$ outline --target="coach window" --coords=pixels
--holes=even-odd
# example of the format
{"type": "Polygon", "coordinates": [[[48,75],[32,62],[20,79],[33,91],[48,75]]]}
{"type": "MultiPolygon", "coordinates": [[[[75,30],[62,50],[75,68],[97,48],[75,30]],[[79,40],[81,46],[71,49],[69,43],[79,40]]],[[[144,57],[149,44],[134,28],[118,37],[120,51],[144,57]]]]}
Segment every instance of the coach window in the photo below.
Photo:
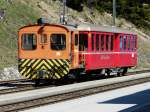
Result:
{"type": "Polygon", "coordinates": [[[135,49],[135,45],[136,47],[135,42],[136,44],[135,40],[135,36],[132,36],[131,43],[132,48],[131,48],[133,52],[135,49]]]}
{"type": "Polygon", "coordinates": [[[52,34],[50,40],[51,44],[49,45],[51,45],[51,49],[54,50],[64,50],[66,47],[66,35],[64,34],[52,34]]]}
{"type": "Polygon", "coordinates": [[[106,35],[106,50],[109,50],[109,35],[106,35]]]}
{"type": "Polygon", "coordinates": [[[95,45],[94,40],[95,34],[92,34],[92,51],[94,51],[94,43],[95,45]]]}
{"type": "Polygon", "coordinates": [[[99,51],[99,34],[96,34],[96,50],[99,51]]]}
{"type": "Polygon", "coordinates": [[[22,37],[22,49],[25,50],[35,50],[37,46],[37,44],[36,35],[34,34],[23,34],[22,37]]]}
{"type": "Polygon", "coordinates": [[[130,38],[131,43],[130,48],[131,46],[131,51],[133,51],[133,34],[130,38]]]}
{"type": "Polygon", "coordinates": [[[138,37],[134,36],[134,50],[136,50],[137,44],[137,38],[138,37]]]}
{"type": "Polygon", "coordinates": [[[104,35],[102,33],[101,38],[101,49],[103,52],[104,48],[104,35]]]}
{"type": "Polygon", "coordinates": [[[132,48],[131,43],[131,35],[129,35],[129,51],[131,51],[131,46],[132,48]]]}
{"type": "Polygon", "coordinates": [[[122,49],[126,50],[127,42],[126,43],[127,39],[125,35],[124,34],[123,40],[124,44],[124,48],[122,49]]]}
{"type": "Polygon", "coordinates": [[[88,48],[88,34],[79,34],[79,51],[86,51],[88,48]]]}
{"type": "Polygon", "coordinates": [[[101,35],[99,33],[99,50],[101,50],[101,35]]]}
{"type": "Polygon", "coordinates": [[[127,41],[127,48],[126,48],[129,52],[130,48],[130,36],[127,35],[126,37],[127,41]]]}
{"type": "Polygon", "coordinates": [[[112,51],[114,48],[114,39],[113,35],[111,35],[110,44],[110,50],[112,51]]]}
{"type": "Polygon", "coordinates": [[[129,50],[132,51],[132,35],[129,35],[129,43],[130,45],[129,50]]]}
{"type": "Polygon", "coordinates": [[[124,37],[120,36],[120,50],[123,50],[123,38],[124,37]]]}

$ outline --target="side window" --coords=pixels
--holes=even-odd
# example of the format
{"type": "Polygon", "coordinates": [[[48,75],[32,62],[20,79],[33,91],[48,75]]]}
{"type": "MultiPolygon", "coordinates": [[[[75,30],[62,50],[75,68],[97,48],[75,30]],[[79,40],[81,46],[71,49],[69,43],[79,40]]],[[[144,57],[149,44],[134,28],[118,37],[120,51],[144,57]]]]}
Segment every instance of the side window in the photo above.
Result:
{"type": "Polygon", "coordinates": [[[128,45],[128,51],[130,51],[130,35],[128,35],[127,38],[127,43],[128,41],[127,47],[128,45]]]}
{"type": "Polygon", "coordinates": [[[104,48],[104,35],[102,33],[101,38],[101,49],[103,52],[104,48]]]}
{"type": "Polygon", "coordinates": [[[124,43],[124,48],[122,49],[126,50],[127,42],[126,41],[127,39],[125,35],[124,35],[123,39],[124,43]]]}
{"type": "Polygon", "coordinates": [[[41,37],[41,42],[40,40],[41,44],[43,44],[47,43],[47,35],[46,34],[42,34],[41,37]]]}
{"type": "Polygon", "coordinates": [[[114,39],[113,35],[111,35],[110,44],[110,50],[112,51],[114,48],[114,39]]]}
{"type": "Polygon", "coordinates": [[[122,52],[123,48],[123,38],[124,37],[120,36],[120,49],[122,52]]]}
{"type": "Polygon", "coordinates": [[[99,49],[101,52],[101,33],[99,36],[99,49]]]}
{"type": "Polygon", "coordinates": [[[94,51],[94,39],[95,35],[93,33],[92,35],[92,51],[94,51]]]}
{"type": "Polygon", "coordinates": [[[106,35],[106,50],[109,50],[109,35],[106,35]]]}
{"type": "Polygon", "coordinates": [[[131,41],[130,45],[131,43],[130,48],[132,52],[133,50],[133,36],[130,37],[130,43],[131,41]]]}
{"type": "Polygon", "coordinates": [[[77,47],[78,43],[78,34],[75,34],[75,44],[77,47]]]}
{"type": "Polygon", "coordinates": [[[36,35],[34,34],[22,34],[22,49],[27,50],[35,50],[37,46],[37,44],[36,35]]]}
{"type": "Polygon", "coordinates": [[[50,45],[52,50],[64,50],[66,47],[66,35],[64,34],[52,34],[50,40],[51,44],[50,45]]]}
{"type": "Polygon", "coordinates": [[[79,34],[79,51],[86,51],[88,48],[88,34],[79,34]]]}
{"type": "Polygon", "coordinates": [[[96,34],[96,50],[99,51],[99,34],[96,34]]]}
{"type": "Polygon", "coordinates": [[[131,38],[131,44],[132,48],[131,46],[132,51],[134,51],[135,43],[135,39],[133,35],[131,38]]]}
{"type": "Polygon", "coordinates": [[[133,36],[135,37],[135,44],[134,48],[136,49],[137,45],[137,36],[133,36]]]}

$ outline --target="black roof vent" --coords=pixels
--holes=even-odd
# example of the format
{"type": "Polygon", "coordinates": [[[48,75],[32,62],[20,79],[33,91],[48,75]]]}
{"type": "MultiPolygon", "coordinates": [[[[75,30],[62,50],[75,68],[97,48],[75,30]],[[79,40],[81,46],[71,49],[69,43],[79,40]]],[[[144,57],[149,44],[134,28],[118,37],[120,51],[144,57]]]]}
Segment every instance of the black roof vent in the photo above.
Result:
{"type": "Polygon", "coordinates": [[[48,24],[50,22],[45,18],[39,18],[37,21],[37,22],[39,25],[48,24]]]}

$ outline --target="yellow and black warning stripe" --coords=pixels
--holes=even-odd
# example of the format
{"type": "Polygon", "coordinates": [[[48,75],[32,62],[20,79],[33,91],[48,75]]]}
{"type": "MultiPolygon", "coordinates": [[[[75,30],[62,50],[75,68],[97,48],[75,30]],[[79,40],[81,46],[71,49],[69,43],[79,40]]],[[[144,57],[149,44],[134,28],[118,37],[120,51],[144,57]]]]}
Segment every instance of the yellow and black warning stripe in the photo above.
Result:
{"type": "Polygon", "coordinates": [[[47,79],[59,79],[63,77],[68,74],[69,70],[70,62],[68,59],[19,59],[19,65],[18,67],[20,74],[30,79],[46,78],[47,79]],[[41,72],[45,72],[43,73],[41,77],[41,72]]]}

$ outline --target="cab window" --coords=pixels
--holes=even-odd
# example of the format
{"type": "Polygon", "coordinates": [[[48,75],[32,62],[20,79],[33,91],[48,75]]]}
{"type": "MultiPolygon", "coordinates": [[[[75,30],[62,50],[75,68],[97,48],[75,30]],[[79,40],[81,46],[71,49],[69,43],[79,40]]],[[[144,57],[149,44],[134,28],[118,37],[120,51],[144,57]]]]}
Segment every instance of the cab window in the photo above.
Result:
{"type": "Polygon", "coordinates": [[[41,37],[41,42],[40,40],[41,44],[46,44],[47,42],[47,35],[46,34],[42,34],[41,37]]]}
{"type": "Polygon", "coordinates": [[[75,44],[77,47],[78,43],[78,34],[75,34],[75,44]]]}
{"type": "Polygon", "coordinates": [[[52,34],[50,40],[51,44],[50,45],[52,50],[64,50],[66,47],[66,35],[64,34],[52,34]]]}
{"type": "Polygon", "coordinates": [[[22,49],[25,50],[35,50],[37,46],[37,44],[36,35],[34,34],[22,34],[22,49]]]}

